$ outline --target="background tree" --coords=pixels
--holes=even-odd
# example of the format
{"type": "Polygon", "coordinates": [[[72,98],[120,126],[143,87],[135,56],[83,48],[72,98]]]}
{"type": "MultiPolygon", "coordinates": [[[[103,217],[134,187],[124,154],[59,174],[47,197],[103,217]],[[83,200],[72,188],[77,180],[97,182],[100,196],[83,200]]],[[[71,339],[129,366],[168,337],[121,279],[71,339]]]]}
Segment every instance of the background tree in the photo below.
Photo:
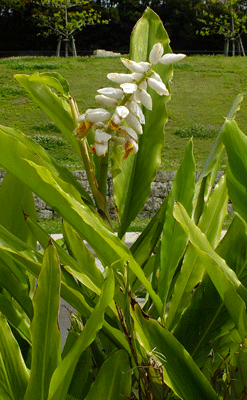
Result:
{"type": "Polygon", "coordinates": [[[246,13],[247,9],[247,2],[239,0],[207,0],[205,3],[205,7],[203,10],[203,17],[199,20],[205,25],[200,32],[203,35],[209,35],[213,33],[217,33],[224,36],[225,40],[225,46],[224,53],[228,57],[230,44],[231,42],[232,54],[234,57],[235,53],[235,47],[237,42],[239,54],[245,55],[244,49],[241,37],[242,34],[247,32],[247,17],[246,13]]]}
{"type": "Polygon", "coordinates": [[[34,10],[33,16],[38,20],[38,24],[42,29],[43,35],[47,36],[51,34],[58,36],[57,56],[60,55],[61,42],[64,41],[65,45],[65,56],[68,56],[69,50],[70,49],[75,57],[77,56],[74,36],[75,32],[82,29],[85,25],[91,25],[99,23],[107,23],[107,20],[102,20],[99,12],[94,9],[89,1],[85,0],[40,0],[37,7],[34,10]]]}

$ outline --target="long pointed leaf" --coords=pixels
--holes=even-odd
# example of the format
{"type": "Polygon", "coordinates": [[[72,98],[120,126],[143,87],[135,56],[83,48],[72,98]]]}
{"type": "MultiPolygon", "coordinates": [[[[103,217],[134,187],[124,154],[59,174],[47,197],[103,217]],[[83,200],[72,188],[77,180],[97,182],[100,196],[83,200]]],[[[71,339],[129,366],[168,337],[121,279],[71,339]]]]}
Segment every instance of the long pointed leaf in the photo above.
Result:
{"type": "Polygon", "coordinates": [[[234,271],[229,268],[226,263],[211,247],[206,237],[192,221],[181,204],[177,203],[174,207],[174,215],[188,235],[191,242],[197,251],[200,258],[203,264],[226,306],[228,311],[234,322],[237,329],[238,329],[240,336],[244,338],[246,334],[247,326],[246,306],[247,300],[247,291],[237,277],[234,271]]]}
{"type": "Polygon", "coordinates": [[[155,320],[142,313],[140,307],[136,304],[135,304],[131,313],[134,320],[134,330],[140,343],[146,351],[148,356],[152,356],[157,359],[163,365],[164,377],[165,382],[178,396],[184,400],[194,400],[203,399],[214,400],[218,399],[213,389],[205,377],[195,363],[190,355],[174,336],[165,328],[155,320]]]}
{"type": "MultiPolygon", "coordinates": [[[[131,222],[142,208],[149,197],[151,183],[155,177],[157,169],[161,161],[161,154],[164,144],[164,125],[167,120],[166,102],[170,98],[167,96],[160,96],[152,90],[149,90],[153,100],[153,107],[152,111],[144,111],[146,122],[141,136],[139,142],[139,150],[135,157],[131,156],[126,160],[121,160],[122,155],[117,152],[114,157],[115,161],[113,168],[114,192],[115,202],[118,208],[121,223],[119,232],[119,236],[122,237],[131,222]]],[[[163,43],[165,53],[170,53],[169,40],[168,36],[159,17],[152,10],[148,8],[144,13],[142,17],[137,23],[132,34],[130,48],[130,58],[136,61],[148,61],[149,54],[154,44],[160,41],[163,43]]],[[[164,83],[169,87],[168,81],[172,78],[172,66],[164,66],[155,66],[156,73],[159,73],[164,83]]]]}
{"type": "Polygon", "coordinates": [[[18,344],[5,318],[0,314],[0,378],[0,394],[3,389],[6,393],[6,397],[1,397],[4,399],[19,400],[23,400],[29,379],[29,372],[25,364],[18,344]]]}
{"type": "MultiPolygon", "coordinates": [[[[27,153],[29,158],[37,161],[39,165],[45,166],[52,173],[59,177],[68,184],[74,186],[80,193],[85,202],[91,206],[93,205],[92,201],[89,194],[84,190],[77,180],[73,175],[68,169],[64,167],[59,165],[56,160],[49,156],[47,152],[38,144],[18,130],[7,127],[0,125],[1,139],[4,144],[3,149],[7,150],[9,146],[13,146],[11,151],[17,146],[23,147],[23,155],[27,153]]],[[[15,156],[13,151],[11,157],[14,161],[15,156]]]]}
{"type": "MultiPolygon", "coordinates": [[[[208,157],[201,172],[199,176],[199,179],[201,179],[209,174],[212,170],[217,160],[221,155],[223,148],[223,136],[222,132],[225,127],[225,123],[224,123],[217,137],[208,157]]],[[[234,119],[237,111],[239,111],[241,102],[242,102],[244,97],[243,94],[239,94],[235,99],[229,112],[227,116],[227,119],[234,119]]]]}
{"type": "MultiPolygon", "coordinates": [[[[185,254],[182,266],[180,272],[176,281],[172,297],[169,303],[169,307],[166,322],[166,326],[170,331],[175,326],[183,311],[187,307],[192,295],[193,290],[200,281],[204,272],[204,268],[199,257],[197,252],[190,243],[185,254]]],[[[203,213],[199,222],[198,227],[204,232],[213,248],[215,248],[220,239],[222,226],[224,220],[227,213],[228,196],[227,195],[226,181],[224,177],[219,181],[203,213]]]]}
{"type": "MultiPolygon", "coordinates": [[[[115,263],[119,260],[123,260],[123,265],[128,262],[130,268],[149,292],[160,314],[161,314],[162,306],[159,296],[155,293],[140,267],[135,261],[127,247],[111,232],[102,223],[99,217],[92,212],[85,204],[82,200],[79,191],[73,186],[63,180],[49,168],[44,165],[40,165],[40,160],[18,141],[10,136],[4,131],[0,129],[0,137],[5,143],[4,149],[0,146],[0,164],[17,176],[21,180],[27,184],[33,191],[55,210],[77,230],[81,237],[87,241],[94,249],[101,260],[107,265],[111,265],[115,263]],[[13,153],[13,146],[15,150],[13,153]]],[[[122,274],[125,270],[122,268],[122,274]]]]}
{"type": "Polygon", "coordinates": [[[63,98],[57,96],[55,92],[50,89],[42,80],[45,81],[45,79],[41,77],[41,83],[37,78],[37,72],[34,76],[18,74],[14,76],[17,80],[27,91],[31,97],[46,113],[61,131],[77,152],[80,155],[79,145],[76,139],[72,134],[74,127],[73,120],[70,107],[67,101],[63,98]]]}
{"type": "MultiPolygon", "coordinates": [[[[215,342],[218,338],[223,337],[231,331],[234,325],[226,308],[208,274],[205,274],[202,281],[193,294],[191,302],[187,309],[182,315],[174,332],[176,337],[186,348],[200,367],[205,363],[205,359],[213,347],[215,350],[215,342]]],[[[247,238],[245,229],[245,225],[239,218],[235,218],[220,244],[216,250],[217,252],[237,274],[239,278],[246,273],[246,254],[247,238]]],[[[241,338],[237,341],[240,342],[241,338]]]]}
{"type": "Polygon", "coordinates": [[[53,245],[49,245],[46,249],[41,271],[37,283],[37,289],[34,298],[34,316],[31,327],[32,345],[32,358],[30,380],[24,400],[47,400],[48,392],[51,378],[53,373],[61,359],[61,339],[58,327],[58,316],[60,301],[60,266],[56,251],[53,245]]]}
{"type": "MultiPolygon", "coordinates": [[[[211,150],[205,162],[202,170],[199,175],[198,181],[196,187],[196,191],[194,213],[194,219],[196,223],[197,223],[210,196],[214,186],[216,177],[220,163],[222,154],[224,148],[223,139],[223,131],[225,126],[225,122],[224,122],[217,137],[211,150]]],[[[227,117],[228,119],[235,118],[236,113],[240,108],[240,104],[243,99],[243,95],[238,95],[234,101],[230,110],[227,117]]]]}
{"type": "Polygon", "coordinates": [[[102,291],[97,304],[92,314],[86,323],[82,332],[72,348],[62,361],[58,366],[53,375],[49,392],[48,400],[65,400],[68,388],[74,372],[77,363],[82,352],[92,343],[95,338],[96,334],[103,324],[105,310],[112,300],[114,295],[114,277],[112,272],[110,269],[108,275],[103,285],[102,291]]]}
{"type": "MultiPolygon", "coordinates": [[[[11,267],[14,264],[12,259],[6,256],[4,259],[1,256],[1,251],[0,254],[0,285],[6,289],[15,299],[20,305],[26,313],[31,321],[33,314],[33,309],[32,302],[28,294],[28,290],[18,278],[11,269],[11,267]]],[[[18,267],[14,265],[14,269],[18,267]]]]}
{"type": "Polygon", "coordinates": [[[227,183],[229,192],[229,196],[231,199],[235,210],[247,223],[247,210],[246,206],[247,198],[247,164],[246,160],[247,148],[247,141],[246,136],[239,128],[236,122],[233,120],[228,119],[225,124],[223,135],[224,141],[228,157],[227,179],[227,183]]]}
{"type": "Polygon", "coordinates": [[[97,376],[95,381],[91,387],[89,392],[85,399],[86,400],[94,400],[100,396],[100,400],[121,400],[124,398],[129,398],[131,393],[131,369],[129,360],[129,356],[125,350],[119,350],[109,357],[103,364],[97,376]]]}
{"type": "Polygon", "coordinates": [[[167,296],[172,278],[174,274],[180,259],[184,251],[187,241],[187,236],[173,215],[173,209],[174,201],[180,201],[184,206],[190,215],[192,212],[192,203],[194,194],[195,178],[195,161],[193,155],[192,141],[189,141],[186,149],[184,158],[175,177],[169,196],[161,244],[161,253],[160,258],[161,262],[160,266],[161,266],[158,284],[158,288],[159,294],[163,301],[164,307],[166,306],[167,296]]]}
{"type": "Polygon", "coordinates": [[[12,174],[8,173],[5,177],[0,187],[0,224],[3,226],[22,240],[28,242],[31,246],[35,247],[36,244],[34,239],[24,220],[23,213],[29,214],[32,218],[36,219],[36,213],[35,204],[32,192],[30,190],[27,186],[12,174]]]}
{"type": "Polygon", "coordinates": [[[30,326],[30,322],[29,321],[23,312],[22,313],[17,309],[16,304],[14,301],[8,298],[2,294],[0,294],[0,311],[5,317],[8,321],[9,324],[16,329],[23,338],[30,344],[31,344],[30,326]]]}

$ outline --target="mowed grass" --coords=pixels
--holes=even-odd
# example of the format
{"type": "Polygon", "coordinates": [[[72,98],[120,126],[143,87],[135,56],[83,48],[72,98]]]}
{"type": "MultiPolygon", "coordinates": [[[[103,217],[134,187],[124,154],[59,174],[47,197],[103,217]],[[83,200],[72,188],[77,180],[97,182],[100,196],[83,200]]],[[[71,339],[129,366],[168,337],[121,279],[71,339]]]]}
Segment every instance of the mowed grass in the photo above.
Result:
{"type": "MultiPolygon", "coordinates": [[[[162,155],[162,163],[159,169],[170,170],[176,170],[181,162],[186,145],[191,135],[193,135],[194,151],[197,167],[201,168],[211,148],[215,136],[219,130],[237,94],[247,92],[247,60],[243,57],[227,58],[223,56],[188,56],[180,63],[174,65],[174,75],[171,85],[172,98],[168,103],[169,120],[166,126],[166,141],[162,155]]],[[[106,76],[108,72],[126,72],[119,58],[105,58],[83,57],[74,58],[38,57],[22,57],[20,58],[0,59],[0,124],[16,128],[31,136],[41,144],[56,158],[64,165],[68,166],[72,169],[83,168],[80,161],[65,141],[60,139],[60,133],[45,114],[29,97],[12,76],[19,73],[30,74],[34,72],[57,71],[69,81],[71,94],[75,97],[82,114],[87,108],[100,107],[94,98],[98,88],[112,85],[106,76]]],[[[245,99],[237,116],[237,121],[241,129],[246,132],[247,120],[247,104],[245,99]]]]}

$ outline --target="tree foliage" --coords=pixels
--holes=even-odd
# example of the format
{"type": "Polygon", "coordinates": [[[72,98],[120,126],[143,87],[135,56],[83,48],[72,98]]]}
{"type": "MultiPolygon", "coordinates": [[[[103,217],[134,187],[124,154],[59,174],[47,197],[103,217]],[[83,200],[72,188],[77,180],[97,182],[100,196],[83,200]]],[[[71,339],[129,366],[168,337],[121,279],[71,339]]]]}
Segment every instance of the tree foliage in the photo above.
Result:
{"type": "Polygon", "coordinates": [[[247,27],[246,2],[237,0],[207,0],[205,6],[206,6],[202,13],[203,17],[199,20],[204,24],[200,32],[203,35],[209,35],[215,33],[219,34],[224,36],[227,46],[229,46],[229,40],[232,44],[232,53],[234,56],[235,42],[238,41],[241,45],[241,35],[247,32],[247,27]]]}
{"type": "Polygon", "coordinates": [[[52,34],[61,35],[67,38],[72,35],[77,30],[81,30],[86,25],[98,23],[100,22],[100,13],[96,11],[88,0],[40,0],[34,10],[33,16],[38,20],[38,25],[42,28],[42,32],[45,36],[52,34]]]}

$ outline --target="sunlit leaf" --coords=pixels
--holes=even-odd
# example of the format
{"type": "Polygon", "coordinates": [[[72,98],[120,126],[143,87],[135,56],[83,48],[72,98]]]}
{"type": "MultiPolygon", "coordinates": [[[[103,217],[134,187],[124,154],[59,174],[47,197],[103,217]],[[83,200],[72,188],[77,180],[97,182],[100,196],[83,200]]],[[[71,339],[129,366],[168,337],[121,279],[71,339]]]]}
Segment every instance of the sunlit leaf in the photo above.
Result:
{"type": "Polygon", "coordinates": [[[5,318],[0,314],[0,383],[0,394],[4,393],[4,397],[1,399],[23,400],[29,379],[29,372],[26,366],[21,353],[18,343],[15,338],[5,318]]]}
{"type": "Polygon", "coordinates": [[[38,278],[36,291],[33,302],[34,306],[34,316],[31,327],[32,347],[32,355],[30,379],[26,394],[25,395],[25,400],[47,400],[47,397],[51,378],[54,371],[61,360],[61,341],[60,332],[58,326],[58,315],[60,303],[60,266],[56,250],[51,243],[46,249],[42,265],[41,271],[38,278]]]}

